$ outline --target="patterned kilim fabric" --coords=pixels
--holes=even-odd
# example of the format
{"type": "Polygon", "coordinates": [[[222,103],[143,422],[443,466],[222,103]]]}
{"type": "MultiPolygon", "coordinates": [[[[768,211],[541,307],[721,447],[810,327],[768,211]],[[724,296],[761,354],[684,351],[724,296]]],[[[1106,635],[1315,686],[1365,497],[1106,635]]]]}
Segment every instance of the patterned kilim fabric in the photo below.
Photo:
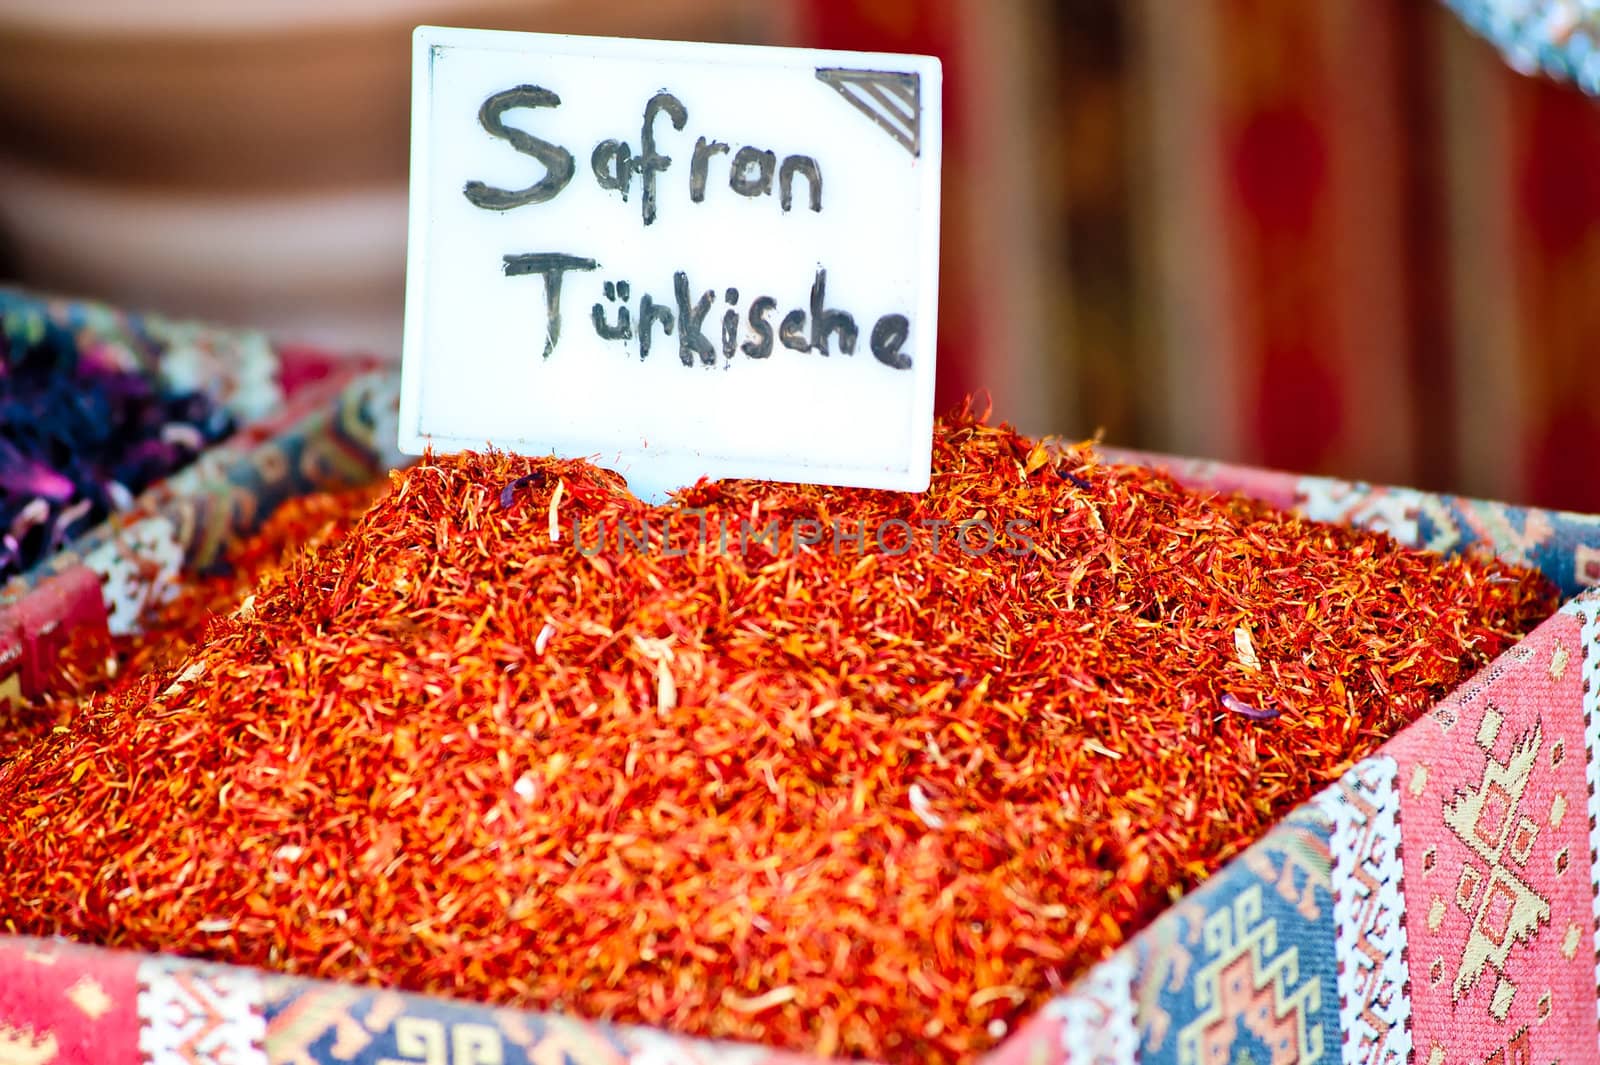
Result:
{"type": "Polygon", "coordinates": [[[1446,0],[1448,6],[1475,30],[1493,42],[1514,68],[1527,73],[1538,71],[1572,82],[1588,93],[1600,95],[1600,7],[1587,0],[1446,0]]]}
{"type": "Polygon", "coordinates": [[[287,978],[173,958],[146,957],[39,940],[0,938],[0,1065],[407,1065],[780,1065],[791,1057],[755,1048],[678,1039],[648,1029],[611,1027],[562,1018],[486,1009],[471,1004],[287,978]]]}

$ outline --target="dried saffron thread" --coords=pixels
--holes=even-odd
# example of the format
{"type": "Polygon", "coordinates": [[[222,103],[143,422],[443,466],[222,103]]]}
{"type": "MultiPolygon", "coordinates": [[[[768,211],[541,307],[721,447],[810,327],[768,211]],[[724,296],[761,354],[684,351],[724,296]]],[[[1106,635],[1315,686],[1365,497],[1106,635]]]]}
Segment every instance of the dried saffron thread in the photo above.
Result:
{"type": "Polygon", "coordinates": [[[1310,524],[1248,501],[1195,495],[1150,472],[1101,464],[1083,447],[1060,458],[1089,488],[1059,476],[1052,454],[1009,432],[959,419],[938,427],[932,489],[924,496],[753,483],[698,485],[667,510],[637,504],[614,477],[585,465],[487,455],[428,461],[404,474],[344,539],[309,554],[257,592],[252,613],[222,621],[182,667],[102,707],[0,769],[0,917],[10,929],[183,953],[892,1062],[967,1062],[1281,816],[1555,608],[1553,591],[1538,575],[1489,560],[1425,557],[1380,536],[1310,524]],[[656,550],[583,552],[579,535],[550,536],[551,522],[644,523],[693,511],[711,522],[905,521],[916,547],[903,553],[760,544],[742,552],[655,537],[656,550]],[[1036,552],[935,550],[923,520],[960,523],[981,513],[998,528],[1029,519],[1036,552]],[[1223,709],[1222,695],[1280,715],[1263,722],[1223,709]]]}

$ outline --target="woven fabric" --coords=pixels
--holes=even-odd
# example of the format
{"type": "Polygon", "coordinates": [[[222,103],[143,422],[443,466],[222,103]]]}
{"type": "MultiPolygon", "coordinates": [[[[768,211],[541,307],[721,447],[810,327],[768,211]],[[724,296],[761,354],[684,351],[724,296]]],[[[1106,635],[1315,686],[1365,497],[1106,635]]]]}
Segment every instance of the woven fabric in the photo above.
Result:
{"type": "Polygon", "coordinates": [[[265,1036],[265,999],[260,977],[248,970],[196,965],[171,958],[149,958],[138,963],[139,990],[140,1050],[147,1065],[266,1065],[265,1036]]]}
{"type": "Polygon", "coordinates": [[[1315,801],[1332,823],[1330,846],[1342,1060],[1397,1065],[1410,1060],[1411,1049],[1405,901],[1401,888],[1401,843],[1398,820],[1400,805],[1397,762],[1390,756],[1380,755],[1364,761],[1315,801]]]}
{"type": "Polygon", "coordinates": [[[711,1065],[778,1065],[794,1059],[756,1047],[682,1039],[646,1029],[593,1024],[559,1016],[484,1009],[473,1004],[293,979],[268,978],[264,1012],[266,1023],[265,1049],[271,1065],[323,1065],[335,1062],[357,1065],[711,1065]]]}
{"type": "Polygon", "coordinates": [[[1579,665],[1580,625],[1566,612],[1541,627],[1492,667],[1389,745],[1399,768],[1413,1035],[1419,1062],[1484,1061],[1497,1054],[1552,1061],[1585,1046],[1599,1055],[1594,998],[1594,889],[1590,862],[1584,714],[1579,665]]]}
{"type": "Polygon", "coordinates": [[[0,938],[0,1062],[4,1065],[141,1065],[138,957],[76,948],[36,940],[0,938]]]}
{"type": "Polygon", "coordinates": [[[1525,73],[1539,72],[1576,84],[1586,92],[1600,96],[1600,7],[1587,0],[1444,0],[1466,24],[1495,44],[1513,67],[1525,73]]]}

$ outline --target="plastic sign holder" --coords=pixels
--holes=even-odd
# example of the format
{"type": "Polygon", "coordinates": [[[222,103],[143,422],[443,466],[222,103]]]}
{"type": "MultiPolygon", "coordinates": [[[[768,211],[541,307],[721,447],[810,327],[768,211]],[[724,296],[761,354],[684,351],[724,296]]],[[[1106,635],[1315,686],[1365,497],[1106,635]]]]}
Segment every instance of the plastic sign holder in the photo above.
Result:
{"type": "Polygon", "coordinates": [[[631,40],[422,27],[415,32],[409,252],[399,445],[406,453],[486,448],[589,459],[623,474],[637,495],[654,500],[705,475],[922,491],[929,482],[936,341],[941,142],[940,66],[929,57],[631,40]]]}

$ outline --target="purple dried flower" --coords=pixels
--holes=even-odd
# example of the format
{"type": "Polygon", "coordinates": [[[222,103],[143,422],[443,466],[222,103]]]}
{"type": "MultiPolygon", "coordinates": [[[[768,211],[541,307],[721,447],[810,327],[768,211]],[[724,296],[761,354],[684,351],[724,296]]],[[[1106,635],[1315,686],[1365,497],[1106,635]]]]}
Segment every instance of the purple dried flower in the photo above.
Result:
{"type": "Polygon", "coordinates": [[[531,484],[537,487],[543,486],[548,479],[546,474],[542,471],[535,471],[518,478],[508,484],[502,489],[500,497],[500,504],[503,509],[509,509],[513,504],[518,490],[531,484]]]}
{"type": "Polygon", "coordinates": [[[1270,708],[1257,708],[1245,703],[1230,693],[1224,693],[1220,700],[1223,707],[1228,710],[1256,721],[1269,721],[1281,716],[1281,710],[1270,708]]]}
{"type": "Polygon", "coordinates": [[[127,510],[134,494],[189,463],[200,451],[233,431],[233,419],[205,392],[166,392],[153,379],[118,368],[92,335],[80,335],[39,315],[39,307],[16,298],[0,303],[0,531],[0,580],[33,565],[114,510],[127,510]]]}

